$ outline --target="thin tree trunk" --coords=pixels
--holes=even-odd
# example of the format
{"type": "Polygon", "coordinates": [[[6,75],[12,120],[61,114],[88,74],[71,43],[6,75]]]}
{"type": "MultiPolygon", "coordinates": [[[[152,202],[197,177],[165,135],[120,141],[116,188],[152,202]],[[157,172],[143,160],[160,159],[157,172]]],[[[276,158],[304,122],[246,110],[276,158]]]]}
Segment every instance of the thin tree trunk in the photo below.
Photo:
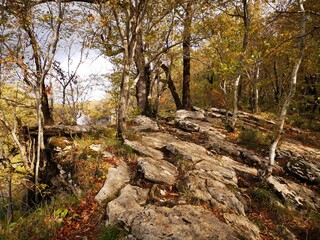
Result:
{"type": "Polygon", "coordinates": [[[191,106],[190,85],[190,78],[191,74],[190,73],[191,51],[191,35],[192,13],[192,1],[188,1],[186,6],[185,9],[185,18],[183,22],[184,29],[183,32],[183,83],[182,104],[184,109],[189,110],[190,110],[191,106]]]}
{"type": "Polygon", "coordinates": [[[182,104],[180,100],[180,98],[177,92],[173,81],[171,76],[171,72],[169,68],[164,64],[162,64],[161,67],[164,71],[166,75],[166,80],[168,84],[168,86],[173,97],[176,107],[177,110],[182,109],[182,104]]]}
{"type": "Polygon", "coordinates": [[[126,48],[124,55],[124,64],[122,76],[122,80],[120,88],[120,96],[118,108],[117,125],[117,138],[122,139],[122,141],[125,137],[125,134],[127,126],[126,127],[127,109],[129,99],[130,87],[129,85],[130,81],[130,68],[131,62],[128,51],[126,48]]]}
{"type": "MultiPolygon", "coordinates": [[[[8,190],[7,207],[7,217],[6,222],[7,220],[7,225],[8,225],[14,221],[13,209],[13,205],[12,188],[12,174],[10,169],[10,172],[8,182],[8,190]]],[[[11,166],[8,167],[11,168],[11,166]]]]}
{"type": "Polygon", "coordinates": [[[227,122],[227,126],[226,126],[229,131],[234,131],[236,127],[236,125],[238,118],[238,90],[240,82],[243,69],[243,63],[245,56],[247,48],[249,37],[250,20],[249,3],[250,0],[242,0],[243,9],[243,13],[242,20],[243,18],[244,28],[245,28],[244,33],[242,47],[242,51],[239,60],[239,64],[238,71],[237,69],[238,74],[237,78],[234,80],[233,89],[233,101],[232,118],[227,122]]]}
{"type": "Polygon", "coordinates": [[[135,52],[135,61],[139,76],[138,80],[136,84],[136,94],[137,104],[142,114],[146,115],[148,111],[148,99],[149,91],[148,87],[150,87],[148,82],[150,81],[149,76],[149,66],[146,66],[146,64],[144,54],[142,34],[142,29],[139,29],[137,33],[137,44],[135,52]]]}
{"type": "Polygon", "coordinates": [[[273,167],[275,163],[276,151],[279,141],[283,132],[286,114],[296,90],[297,78],[298,73],[301,63],[303,57],[305,28],[306,19],[305,12],[303,4],[303,0],[297,0],[301,17],[300,22],[300,34],[299,36],[300,40],[298,45],[299,49],[299,53],[295,61],[291,75],[291,80],[289,93],[281,109],[274,138],[270,146],[269,151],[269,164],[268,173],[271,174],[273,167]]]}

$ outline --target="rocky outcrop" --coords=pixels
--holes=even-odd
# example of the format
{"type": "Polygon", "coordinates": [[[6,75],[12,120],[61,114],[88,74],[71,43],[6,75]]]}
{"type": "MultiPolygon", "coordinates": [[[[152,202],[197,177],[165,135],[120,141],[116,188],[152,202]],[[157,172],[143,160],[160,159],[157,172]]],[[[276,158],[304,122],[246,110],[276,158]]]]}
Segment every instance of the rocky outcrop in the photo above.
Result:
{"type": "Polygon", "coordinates": [[[138,165],[140,168],[140,170],[143,174],[145,179],[147,179],[156,183],[162,183],[170,185],[174,184],[178,175],[178,172],[176,167],[172,164],[164,160],[157,160],[150,158],[138,158],[138,165]]]}
{"type": "Polygon", "coordinates": [[[298,160],[288,162],[286,167],[289,172],[299,178],[311,183],[320,184],[320,170],[319,165],[320,163],[316,162],[314,163],[310,161],[307,161],[303,159],[296,159],[298,160]]]}
{"type": "Polygon", "coordinates": [[[241,201],[240,194],[234,192],[227,187],[227,185],[222,182],[218,181],[209,173],[204,171],[198,170],[194,170],[188,172],[186,176],[186,182],[187,192],[194,198],[207,202],[215,209],[219,209],[224,212],[228,212],[230,211],[240,215],[245,215],[245,207],[243,202],[241,201]]]}
{"type": "Polygon", "coordinates": [[[137,141],[131,141],[126,139],[124,143],[124,144],[129,146],[141,155],[150,157],[156,159],[163,159],[163,153],[160,151],[146,145],[137,141]]]}
{"type": "Polygon", "coordinates": [[[130,181],[130,174],[129,167],[123,162],[119,165],[114,167],[110,167],[108,171],[108,176],[103,186],[95,197],[95,200],[101,203],[104,201],[109,200],[115,198],[117,193],[130,181]]]}
{"type": "MultiPolygon", "coordinates": [[[[267,163],[267,159],[254,152],[229,141],[224,130],[213,126],[226,112],[214,110],[206,111],[196,108],[192,111],[180,110],[175,115],[175,129],[172,124],[160,127],[154,122],[144,117],[138,117],[139,121],[135,122],[134,128],[138,136],[136,140],[124,140],[126,144],[136,151],[140,156],[130,167],[135,169],[130,173],[135,174],[130,181],[128,172],[117,172],[116,168],[110,170],[105,186],[115,186],[120,195],[108,203],[107,208],[108,224],[120,224],[128,231],[128,235],[125,239],[215,239],[260,239],[260,229],[246,215],[251,215],[251,202],[254,196],[248,196],[251,185],[260,180],[258,176],[258,170],[267,163]],[[125,180],[117,181],[122,175],[125,180]]],[[[318,212],[320,206],[318,194],[307,187],[287,179],[277,176],[270,176],[265,180],[279,198],[279,205],[284,201],[296,209],[313,209],[318,212]]],[[[296,151],[294,154],[296,162],[291,160],[287,167],[287,171],[293,173],[300,178],[313,183],[317,183],[319,175],[317,162],[307,160],[296,151]]],[[[259,117],[244,113],[240,116],[251,124],[258,124],[261,128],[267,125],[273,125],[273,122],[259,117]]],[[[100,199],[106,199],[116,195],[112,193],[99,193],[96,198],[100,202],[105,201],[100,199]]],[[[288,151],[283,148],[281,152],[287,155],[288,151]]],[[[289,238],[296,239],[292,233],[289,238]]]]}
{"type": "Polygon", "coordinates": [[[234,230],[227,225],[221,222],[209,211],[197,206],[186,205],[176,206],[172,208],[149,205],[145,206],[148,196],[148,190],[134,186],[128,185],[122,189],[119,197],[108,204],[107,211],[108,219],[107,224],[120,224],[124,226],[124,228],[130,231],[130,239],[148,239],[152,240],[163,239],[200,239],[237,239],[237,235],[234,230]]]}
{"type": "Polygon", "coordinates": [[[297,209],[305,208],[305,209],[309,207],[313,208],[315,210],[319,210],[320,208],[320,200],[316,193],[306,187],[305,187],[300,184],[295,183],[292,181],[279,177],[277,177],[271,176],[267,178],[267,182],[279,193],[280,193],[283,198],[288,203],[289,203],[297,209]]]}
{"type": "Polygon", "coordinates": [[[172,208],[164,207],[151,206],[146,207],[141,213],[136,215],[131,225],[131,234],[137,239],[149,240],[168,239],[194,240],[195,239],[200,240],[213,239],[222,240],[229,239],[231,240],[238,239],[238,237],[234,230],[224,223],[221,222],[209,211],[197,206],[186,205],[182,206],[176,206],[172,208]]]}
{"type": "Polygon", "coordinates": [[[171,154],[179,156],[186,160],[189,160],[195,163],[204,160],[212,160],[212,158],[210,152],[205,148],[197,144],[196,144],[189,142],[179,140],[167,144],[166,146],[166,150],[170,152],[171,154]]]}
{"type": "Polygon", "coordinates": [[[107,213],[108,219],[106,225],[112,225],[120,223],[127,227],[127,228],[131,227],[134,220],[144,209],[142,206],[146,203],[149,194],[149,190],[140,188],[136,186],[126,185],[121,191],[119,197],[108,203],[107,209],[107,213]]]}
{"type": "Polygon", "coordinates": [[[223,217],[227,224],[233,228],[237,232],[241,235],[244,233],[245,233],[245,239],[256,240],[260,239],[260,229],[255,224],[248,220],[248,218],[234,214],[225,213],[224,215],[223,213],[223,217]]]}

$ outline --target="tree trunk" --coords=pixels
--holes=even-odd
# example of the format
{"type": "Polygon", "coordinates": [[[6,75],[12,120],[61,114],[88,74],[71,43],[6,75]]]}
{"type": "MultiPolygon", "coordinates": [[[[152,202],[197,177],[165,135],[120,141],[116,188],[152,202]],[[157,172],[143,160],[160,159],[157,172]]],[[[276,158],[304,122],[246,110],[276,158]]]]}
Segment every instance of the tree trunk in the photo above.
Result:
{"type": "Polygon", "coordinates": [[[128,50],[127,48],[124,53],[123,60],[124,64],[123,68],[122,79],[120,89],[120,96],[118,108],[117,125],[117,138],[122,139],[122,141],[125,137],[126,127],[127,109],[129,98],[130,88],[129,83],[130,85],[130,69],[131,61],[128,50]]]}
{"type": "Polygon", "coordinates": [[[228,131],[234,131],[236,127],[236,125],[238,118],[238,90],[240,82],[243,69],[243,63],[245,56],[247,48],[249,37],[250,20],[249,3],[248,5],[249,0],[242,0],[243,10],[243,15],[242,17],[244,25],[244,34],[243,38],[242,51],[239,60],[239,66],[237,71],[238,75],[236,79],[234,80],[233,89],[233,101],[232,118],[227,122],[227,126],[228,131]]]}
{"type": "Polygon", "coordinates": [[[188,1],[186,6],[185,9],[185,18],[183,22],[183,28],[184,26],[183,33],[183,85],[182,102],[183,108],[187,110],[190,110],[191,106],[190,85],[190,74],[191,48],[191,35],[192,13],[192,2],[188,1]]]}
{"type": "Polygon", "coordinates": [[[305,12],[303,4],[303,0],[297,0],[301,17],[300,22],[300,31],[299,38],[300,40],[298,45],[299,49],[299,53],[295,61],[291,75],[291,79],[290,88],[288,95],[282,107],[278,120],[277,127],[274,138],[270,146],[269,151],[269,164],[268,173],[271,174],[273,167],[275,163],[276,152],[277,146],[282,135],[285,121],[286,114],[296,90],[297,78],[298,73],[301,63],[303,56],[305,32],[305,27],[306,19],[305,12]]]}
{"type": "MultiPolygon", "coordinates": [[[[12,180],[11,171],[10,169],[10,173],[8,181],[8,190],[7,207],[7,217],[6,222],[7,226],[14,221],[13,209],[13,205],[12,188],[12,180]]],[[[12,167],[10,166],[9,166],[10,168],[12,167]]]]}
{"type": "Polygon", "coordinates": [[[143,37],[143,33],[141,28],[139,28],[137,32],[137,37],[136,35],[137,41],[135,51],[135,61],[139,76],[138,80],[136,84],[136,96],[138,108],[141,110],[141,114],[145,115],[149,115],[151,111],[150,111],[149,107],[148,98],[150,91],[150,64],[146,65],[146,62],[144,54],[143,37]]]}
{"type": "Polygon", "coordinates": [[[171,72],[169,68],[164,64],[162,64],[161,67],[164,71],[166,75],[166,80],[168,84],[168,86],[173,97],[176,107],[177,110],[182,109],[182,104],[180,100],[180,98],[177,92],[173,81],[171,77],[171,72]]]}
{"type": "Polygon", "coordinates": [[[45,125],[53,125],[54,123],[54,122],[51,109],[49,104],[48,97],[47,93],[46,93],[45,89],[44,80],[42,83],[43,87],[42,85],[43,90],[41,94],[41,108],[43,116],[44,124],[45,125]]]}
{"type": "Polygon", "coordinates": [[[259,90],[256,85],[255,83],[254,90],[254,102],[253,113],[258,113],[260,112],[259,105],[259,90]]]}

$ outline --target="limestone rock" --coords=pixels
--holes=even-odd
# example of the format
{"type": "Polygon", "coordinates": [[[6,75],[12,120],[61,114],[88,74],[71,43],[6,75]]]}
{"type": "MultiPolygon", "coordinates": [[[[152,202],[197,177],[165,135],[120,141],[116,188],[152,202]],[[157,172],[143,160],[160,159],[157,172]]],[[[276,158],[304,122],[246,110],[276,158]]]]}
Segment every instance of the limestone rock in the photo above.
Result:
{"type": "Polygon", "coordinates": [[[181,129],[188,132],[199,132],[200,128],[198,124],[194,123],[193,122],[189,120],[184,120],[184,119],[182,120],[176,120],[176,126],[177,126],[181,129]]]}
{"type": "Polygon", "coordinates": [[[262,163],[266,163],[266,159],[263,159],[252,151],[241,147],[233,143],[213,137],[210,136],[210,146],[208,147],[211,152],[218,154],[226,154],[230,155],[234,157],[240,157],[243,162],[247,164],[254,165],[262,165],[262,163]]]}
{"type": "Polygon", "coordinates": [[[212,160],[212,157],[208,154],[210,154],[205,148],[199,145],[189,142],[178,140],[177,140],[166,145],[166,150],[167,150],[173,154],[176,155],[182,156],[184,160],[189,160],[193,162],[198,162],[202,160],[212,160]]]}
{"type": "Polygon", "coordinates": [[[284,199],[288,202],[292,204],[297,208],[306,208],[310,207],[316,210],[320,209],[320,199],[318,195],[316,193],[304,186],[293,182],[289,180],[279,177],[270,176],[267,178],[267,182],[271,185],[272,185],[275,190],[281,194],[284,199]]]}
{"type": "Polygon", "coordinates": [[[317,164],[310,161],[307,161],[303,159],[299,159],[297,160],[288,162],[287,165],[287,170],[301,179],[318,184],[320,183],[320,171],[319,166],[315,165],[317,164]]]}
{"type": "Polygon", "coordinates": [[[249,167],[232,159],[229,157],[225,156],[221,156],[219,159],[219,161],[223,163],[224,165],[228,166],[232,166],[233,169],[240,172],[248,174],[253,176],[257,176],[258,174],[258,170],[255,168],[249,167]]]}
{"type": "Polygon", "coordinates": [[[224,213],[223,216],[227,224],[237,231],[236,232],[241,236],[243,236],[246,238],[244,239],[256,240],[260,239],[260,229],[253,223],[246,218],[247,217],[237,215],[235,214],[224,213]]]}
{"type": "Polygon", "coordinates": [[[157,123],[148,117],[142,115],[138,115],[134,120],[134,123],[137,125],[132,128],[136,131],[159,131],[159,127],[157,123]]]}
{"type": "Polygon", "coordinates": [[[240,195],[233,192],[223,183],[219,181],[215,180],[215,178],[207,172],[199,170],[194,170],[187,173],[186,178],[186,184],[188,192],[198,199],[211,203],[214,208],[219,209],[225,212],[232,211],[240,215],[245,215],[245,208],[244,204],[241,200],[240,195]]]}
{"type": "Polygon", "coordinates": [[[138,239],[149,240],[172,239],[191,240],[195,239],[200,240],[213,239],[222,240],[226,239],[230,240],[237,239],[237,234],[227,225],[221,222],[209,211],[197,206],[186,205],[176,206],[172,208],[160,207],[150,205],[145,208],[141,214],[136,215],[132,223],[131,230],[132,234],[138,239]]]}
{"type": "Polygon", "coordinates": [[[144,208],[140,205],[145,205],[148,198],[149,190],[147,189],[143,189],[137,186],[127,185],[121,191],[119,197],[108,203],[107,210],[107,214],[108,218],[107,225],[114,225],[119,223],[124,224],[125,227],[130,227],[135,218],[142,212],[144,208]]]}
{"type": "Polygon", "coordinates": [[[233,168],[226,166],[223,165],[222,162],[216,161],[218,160],[214,161],[203,160],[194,165],[194,169],[199,170],[201,170],[206,172],[216,180],[217,180],[226,184],[229,184],[234,186],[237,187],[237,177],[235,172],[233,168]]]}
{"type": "Polygon", "coordinates": [[[110,167],[108,171],[108,175],[103,187],[100,189],[99,193],[95,196],[95,200],[96,200],[100,203],[111,198],[114,198],[120,189],[124,187],[126,183],[130,182],[130,175],[129,168],[125,163],[121,163],[121,164],[115,167],[110,167]]]}
{"type": "Polygon", "coordinates": [[[175,121],[179,120],[188,119],[186,118],[191,119],[204,119],[205,117],[204,113],[201,111],[194,111],[182,110],[178,110],[175,115],[175,121]]]}
{"type": "Polygon", "coordinates": [[[163,159],[163,153],[160,151],[141,143],[137,141],[131,141],[126,139],[123,143],[129,146],[136,151],[141,154],[141,155],[150,157],[156,159],[163,159]]]}
{"type": "Polygon", "coordinates": [[[142,143],[152,148],[158,149],[159,150],[165,148],[166,145],[171,142],[176,141],[178,140],[173,136],[171,134],[159,132],[153,132],[142,136],[142,143]]]}
{"type": "Polygon", "coordinates": [[[145,178],[151,181],[158,183],[164,183],[169,185],[173,185],[175,182],[177,175],[178,177],[178,172],[176,167],[170,163],[164,160],[155,160],[151,158],[139,158],[138,161],[138,165],[140,166],[141,170],[143,173],[145,178]]]}

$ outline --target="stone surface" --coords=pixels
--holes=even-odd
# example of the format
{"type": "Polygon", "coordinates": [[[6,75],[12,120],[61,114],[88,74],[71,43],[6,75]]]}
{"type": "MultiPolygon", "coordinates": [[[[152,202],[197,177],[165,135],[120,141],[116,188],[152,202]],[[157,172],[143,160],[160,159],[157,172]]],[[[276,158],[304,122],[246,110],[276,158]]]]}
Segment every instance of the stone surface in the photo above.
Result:
{"type": "Polygon", "coordinates": [[[224,219],[229,226],[236,230],[237,233],[238,231],[238,234],[244,237],[249,240],[256,240],[261,239],[260,236],[260,229],[253,223],[246,218],[247,217],[237,215],[235,214],[224,213],[223,215],[224,219]]]}
{"type": "Polygon", "coordinates": [[[186,178],[186,183],[187,191],[194,197],[204,201],[209,202],[214,209],[219,209],[224,212],[228,212],[230,211],[234,212],[239,215],[245,215],[245,208],[244,203],[240,200],[240,195],[236,193],[231,191],[225,184],[221,182],[216,180],[211,174],[204,171],[198,170],[194,170],[187,173],[186,178]]]}
{"type": "Polygon", "coordinates": [[[108,225],[112,225],[119,224],[123,225],[127,228],[131,226],[134,219],[145,209],[141,205],[145,205],[148,198],[149,193],[149,189],[143,189],[139,187],[130,185],[126,185],[121,191],[119,197],[108,203],[107,208],[107,213],[108,219],[106,223],[108,225]]]}
{"type": "Polygon", "coordinates": [[[183,120],[176,120],[176,126],[177,126],[181,129],[185,131],[192,132],[199,132],[200,128],[201,127],[197,124],[192,122],[193,121],[187,120],[181,119],[183,120]]]}
{"type": "Polygon", "coordinates": [[[221,222],[209,211],[197,206],[186,205],[180,206],[176,206],[172,208],[160,207],[149,205],[139,214],[137,214],[132,223],[131,230],[132,234],[136,239],[150,240],[167,239],[174,240],[172,239],[181,240],[205,240],[210,239],[223,240],[227,239],[229,240],[238,239],[234,230],[227,225],[221,222]]]}
{"type": "Polygon", "coordinates": [[[129,168],[126,164],[122,162],[121,164],[115,167],[111,167],[109,168],[107,178],[105,182],[103,187],[100,189],[99,193],[95,196],[95,200],[96,200],[100,203],[101,203],[106,200],[110,200],[110,199],[115,197],[119,190],[124,187],[126,183],[130,182],[130,173],[129,168]]]}
{"type": "Polygon", "coordinates": [[[316,210],[320,210],[320,199],[317,193],[316,193],[304,186],[299,184],[295,183],[292,181],[279,177],[270,176],[267,178],[267,182],[278,192],[279,192],[286,201],[291,204],[298,209],[301,208],[306,208],[310,207],[316,210]]]}
{"type": "Polygon", "coordinates": [[[151,181],[158,183],[164,183],[169,185],[173,185],[175,182],[177,175],[178,177],[178,172],[176,167],[170,163],[164,160],[157,160],[150,158],[138,158],[138,163],[145,178],[151,181]]]}
{"type": "Polygon", "coordinates": [[[182,110],[178,110],[175,115],[175,121],[186,119],[188,118],[189,119],[204,119],[205,117],[204,113],[201,111],[194,111],[182,110]]]}
{"type": "Polygon", "coordinates": [[[183,157],[183,159],[192,161],[193,162],[198,162],[202,160],[212,160],[212,156],[210,156],[210,153],[203,147],[194,143],[179,140],[166,144],[166,150],[167,150],[173,154],[176,155],[183,157]]]}
{"type": "Polygon", "coordinates": [[[147,145],[137,141],[131,141],[126,139],[124,142],[124,144],[129,146],[137,152],[144,156],[147,156],[156,159],[163,159],[163,153],[160,151],[148,146],[147,145]]]}
{"type": "Polygon", "coordinates": [[[173,135],[167,133],[155,132],[154,133],[150,133],[142,136],[142,143],[152,148],[154,148],[159,150],[165,148],[166,145],[171,142],[176,141],[177,141],[177,137],[176,139],[173,135]]]}
{"type": "Polygon", "coordinates": [[[136,131],[159,131],[159,127],[157,123],[148,117],[142,115],[138,115],[134,120],[133,122],[137,125],[132,127],[136,131]]]}
{"type": "Polygon", "coordinates": [[[248,174],[253,176],[257,176],[258,174],[258,170],[255,168],[247,166],[234,160],[229,157],[225,156],[220,156],[219,159],[219,161],[223,163],[224,165],[228,166],[232,166],[233,169],[240,172],[248,174]]]}
{"type": "Polygon", "coordinates": [[[307,161],[303,159],[296,159],[298,160],[294,160],[287,163],[287,170],[294,175],[301,179],[318,184],[320,184],[320,170],[318,164],[314,163],[310,161],[307,161]]]}
{"type": "Polygon", "coordinates": [[[215,161],[213,160],[209,161],[207,160],[203,160],[194,165],[194,169],[196,170],[200,170],[204,171],[210,175],[213,179],[217,180],[226,184],[229,184],[234,186],[237,187],[237,177],[235,172],[233,168],[223,165],[223,163],[216,160],[215,161]]]}

